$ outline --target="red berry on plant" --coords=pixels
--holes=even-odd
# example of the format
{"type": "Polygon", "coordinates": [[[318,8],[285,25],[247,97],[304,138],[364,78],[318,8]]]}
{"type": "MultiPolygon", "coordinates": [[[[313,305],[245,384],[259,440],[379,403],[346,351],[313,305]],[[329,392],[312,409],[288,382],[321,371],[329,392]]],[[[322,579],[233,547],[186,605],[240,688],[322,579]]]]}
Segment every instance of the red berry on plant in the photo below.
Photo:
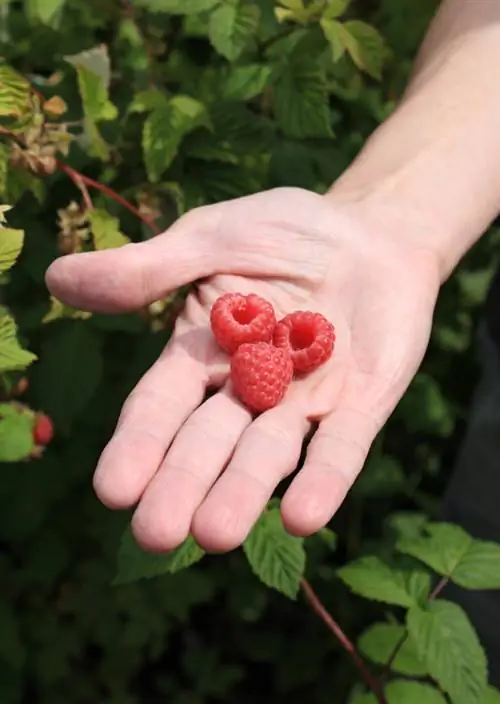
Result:
{"type": "Polygon", "coordinates": [[[49,444],[53,438],[54,434],[54,429],[52,421],[46,414],[38,414],[35,419],[35,424],[33,430],[33,438],[36,445],[41,446],[45,446],[49,444]]]}
{"type": "Polygon", "coordinates": [[[287,351],[279,349],[268,343],[260,342],[258,343],[244,343],[237,350],[231,360],[231,379],[236,396],[251,410],[258,413],[268,410],[276,406],[283,398],[292,380],[293,374],[293,364],[287,351]]]}
{"type": "Polygon", "coordinates": [[[221,347],[230,354],[234,353],[240,345],[246,343],[267,342],[271,341],[276,321],[274,310],[270,303],[256,294],[245,295],[236,293],[229,293],[219,297],[211,309],[211,325],[214,336],[221,347]]]}
{"type": "Polygon", "coordinates": [[[298,372],[304,373],[313,371],[326,362],[333,353],[335,341],[335,328],[322,314],[305,311],[298,311],[288,315],[276,324],[273,335],[273,344],[277,347],[285,350],[290,354],[294,368],[298,372]]]}

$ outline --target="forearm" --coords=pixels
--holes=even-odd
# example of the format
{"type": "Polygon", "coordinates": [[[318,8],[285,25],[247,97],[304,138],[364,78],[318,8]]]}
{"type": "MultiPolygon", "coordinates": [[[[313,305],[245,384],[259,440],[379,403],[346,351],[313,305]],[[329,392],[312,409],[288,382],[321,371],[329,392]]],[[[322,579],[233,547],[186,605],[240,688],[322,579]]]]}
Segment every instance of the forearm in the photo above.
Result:
{"type": "Polygon", "coordinates": [[[500,61],[500,0],[444,0],[420,52],[412,80],[397,110],[374,134],[353,164],[334,185],[331,192],[339,199],[363,202],[379,219],[399,228],[402,236],[414,237],[424,246],[435,250],[439,257],[442,279],[447,276],[462,256],[482,234],[500,211],[500,83],[497,66],[500,61]]]}

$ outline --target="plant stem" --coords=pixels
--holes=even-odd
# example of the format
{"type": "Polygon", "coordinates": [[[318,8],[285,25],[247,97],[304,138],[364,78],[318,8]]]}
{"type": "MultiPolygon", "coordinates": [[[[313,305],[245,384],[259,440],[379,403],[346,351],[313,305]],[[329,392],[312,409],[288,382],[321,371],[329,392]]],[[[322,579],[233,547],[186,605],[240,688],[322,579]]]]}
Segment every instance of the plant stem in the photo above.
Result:
{"type": "Polygon", "coordinates": [[[81,192],[84,204],[87,210],[92,210],[94,206],[93,205],[88,189],[80,174],[69,167],[66,167],[66,172],[69,177],[74,183],[81,192]]]}
{"type": "Polygon", "coordinates": [[[449,576],[443,576],[429,596],[429,601],[432,601],[436,599],[444,588],[446,587],[450,579],[449,576]]]}
{"type": "Polygon", "coordinates": [[[335,636],[340,644],[349,655],[354,663],[366,684],[375,696],[379,704],[388,704],[380,681],[372,675],[353,643],[343,631],[339,625],[323,605],[310,584],[307,580],[301,579],[301,586],[312,608],[315,612],[323,621],[328,628],[335,636]]]}
{"type": "Polygon", "coordinates": [[[76,179],[78,179],[81,183],[87,187],[96,189],[103,193],[128,210],[136,217],[143,222],[156,234],[160,234],[160,230],[152,220],[143,214],[129,201],[109,187],[102,183],[84,175],[74,169],[63,162],[58,161],[58,165],[59,169],[67,174],[74,183],[78,185],[76,179]]]}

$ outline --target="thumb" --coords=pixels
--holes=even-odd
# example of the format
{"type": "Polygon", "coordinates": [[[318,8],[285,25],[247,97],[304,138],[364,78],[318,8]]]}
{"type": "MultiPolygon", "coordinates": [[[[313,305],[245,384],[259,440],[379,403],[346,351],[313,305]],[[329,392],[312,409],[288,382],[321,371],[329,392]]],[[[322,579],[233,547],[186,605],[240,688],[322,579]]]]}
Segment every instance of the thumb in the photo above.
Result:
{"type": "Polygon", "coordinates": [[[46,273],[46,283],[51,293],[67,305],[84,310],[112,313],[134,310],[164,297],[170,292],[195,280],[218,273],[224,248],[217,245],[218,211],[213,205],[191,211],[181,218],[166,232],[143,243],[131,243],[120,248],[63,256],[52,263],[46,273]]]}

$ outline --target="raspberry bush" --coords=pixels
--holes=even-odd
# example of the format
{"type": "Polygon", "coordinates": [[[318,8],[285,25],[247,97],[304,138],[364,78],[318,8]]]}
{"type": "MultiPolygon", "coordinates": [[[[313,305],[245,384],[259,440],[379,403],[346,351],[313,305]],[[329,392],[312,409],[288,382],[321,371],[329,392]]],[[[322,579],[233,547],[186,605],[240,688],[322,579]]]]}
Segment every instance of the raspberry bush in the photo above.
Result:
{"type": "Polygon", "coordinates": [[[135,315],[99,316],[68,308],[47,294],[43,277],[49,263],[65,253],[108,248],[153,237],[183,213],[197,206],[277,186],[300,186],[321,192],[344,170],[374,127],[390,113],[406,80],[415,50],[436,3],[432,0],[138,0],[3,0],[0,4],[0,462],[0,701],[5,704],[95,704],[250,702],[342,702],[348,704],[496,704],[500,694],[487,686],[487,664],[481,644],[464,612],[442,596],[448,581],[469,589],[500,589],[500,546],[475,541],[456,526],[439,523],[439,499],[460,438],[476,374],[471,345],[477,314],[496,261],[494,232],[466,260],[445,287],[425,364],[371,453],[366,470],[330,528],[303,542],[284,533],[275,497],[242,548],[229,556],[206,556],[191,538],[171,556],[147,556],[132,542],[127,515],[111,513],[98,504],[91,491],[91,473],[128,392],[164,346],[186,291],[179,291],[135,315]],[[46,422],[43,437],[34,428],[41,414],[50,418],[53,440],[46,422]]]}

